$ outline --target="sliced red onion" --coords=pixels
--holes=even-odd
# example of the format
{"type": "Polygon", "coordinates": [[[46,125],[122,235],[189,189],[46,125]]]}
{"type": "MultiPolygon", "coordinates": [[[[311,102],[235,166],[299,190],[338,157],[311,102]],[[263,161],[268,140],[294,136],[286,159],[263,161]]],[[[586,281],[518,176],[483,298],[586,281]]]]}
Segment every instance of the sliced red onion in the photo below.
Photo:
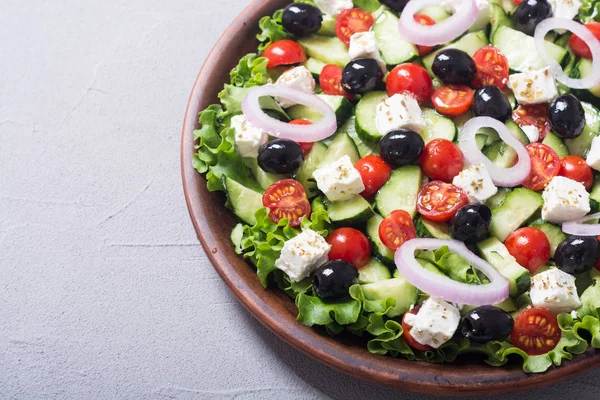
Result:
{"type": "Polygon", "coordinates": [[[479,11],[477,5],[476,0],[466,0],[461,3],[455,14],[443,21],[430,26],[422,25],[414,20],[414,15],[429,6],[439,5],[442,0],[411,0],[405,7],[400,17],[399,24],[399,30],[402,36],[416,45],[429,46],[433,46],[446,43],[453,40],[469,29],[477,19],[479,11]]]}
{"type": "Polygon", "coordinates": [[[257,87],[251,89],[242,102],[242,110],[248,121],[275,137],[293,140],[299,142],[318,142],[331,136],[337,131],[337,122],[334,110],[324,101],[314,94],[305,92],[285,85],[280,85],[271,84],[257,87]],[[310,125],[292,125],[275,119],[266,114],[260,107],[259,99],[265,96],[280,97],[314,109],[322,113],[324,117],[319,121],[310,125]]]}
{"type": "Polygon", "coordinates": [[[563,232],[571,235],[584,236],[600,236],[600,224],[585,224],[585,222],[595,219],[600,218],[600,213],[599,213],[589,215],[577,220],[563,223],[562,228],[563,232]]]}
{"type": "Polygon", "coordinates": [[[462,151],[467,162],[472,165],[480,164],[484,164],[488,171],[494,183],[499,186],[506,187],[514,187],[519,185],[530,175],[531,165],[530,157],[526,149],[523,145],[510,131],[505,125],[497,120],[490,117],[477,117],[468,121],[464,126],[459,136],[459,146],[462,151]],[[499,136],[504,142],[515,150],[518,156],[518,160],[517,164],[510,168],[501,168],[488,159],[481,151],[478,147],[475,139],[477,132],[482,128],[491,128],[497,131],[499,136]]]}
{"type": "Polygon", "coordinates": [[[479,306],[498,303],[507,299],[509,295],[509,282],[491,265],[470,251],[462,242],[455,240],[429,239],[413,239],[404,243],[395,253],[395,263],[402,276],[415,287],[431,296],[441,298],[449,302],[479,306]],[[415,250],[436,250],[446,245],[454,253],[460,256],[472,266],[485,274],[490,281],[490,284],[476,285],[462,283],[434,273],[423,268],[415,258],[415,250]]]}
{"type": "Polygon", "coordinates": [[[542,60],[550,66],[552,73],[557,80],[568,87],[575,89],[588,89],[597,86],[600,82],[600,41],[583,25],[570,19],[554,17],[546,19],[537,25],[534,36],[535,40],[536,48],[542,60]],[[587,77],[579,79],[574,79],[567,76],[564,72],[560,64],[553,58],[548,55],[545,45],[545,36],[550,30],[565,29],[575,34],[583,40],[589,47],[593,57],[593,65],[590,73],[587,77]]]}

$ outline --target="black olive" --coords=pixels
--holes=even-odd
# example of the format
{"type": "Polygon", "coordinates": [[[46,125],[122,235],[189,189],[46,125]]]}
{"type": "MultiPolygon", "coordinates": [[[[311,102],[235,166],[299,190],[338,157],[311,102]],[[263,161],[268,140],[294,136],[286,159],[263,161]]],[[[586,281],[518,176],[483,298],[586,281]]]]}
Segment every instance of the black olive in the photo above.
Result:
{"type": "Polygon", "coordinates": [[[358,276],[358,270],[353,264],[342,260],[334,260],[326,263],[319,267],[315,272],[313,278],[313,289],[319,298],[331,300],[340,299],[348,296],[350,287],[354,284],[358,276]]]}
{"type": "Polygon", "coordinates": [[[473,109],[476,116],[485,116],[493,118],[502,122],[504,122],[512,116],[512,108],[506,96],[498,87],[492,85],[488,85],[477,89],[474,95],[473,109]]]}
{"type": "Polygon", "coordinates": [[[598,262],[600,247],[598,239],[594,236],[571,236],[565,240],[557,247],[554,258],[558,268],[564,272],[574,275],[588,271],[598,262]]]}
{"type": "Polygon", "coordinates": [[[476,65],[473,59],[464,51],[456,49],[446,49],[438,52],[435,56],[432,66],[432,70],[437,77],[447,84],[466,85],[470,85],[477,71],[476,65]]]}
{"type": "Polygon", "coordinates": [[[586,122],[585,113],[580,101],[576,97],[571,94],[565,94],[558,97],[550,104],[549,111],[549,119],[552,130],[561,137],[567,139],[573,139],[579,137],[584,130],[586,122]]]}
{"type": "Polygon", "coordinates": [[[269,173],[282,174],[290,173],[299,168],[303,160],[302,150],[299,144],[295,141],[284,139],[277,139],[266,143],[259,149],[257,160],[261,169],[269,173]]]}
{"type": "Polygon", "coordinates": [[[498,340],[502,340],[511,334],[514,324],[512,316],[503,310],[497,307],[489,305],[483,305],[467,313],[462,320],[461,327],[461,332],[463,336],[475,342],[482,343],[498,340]]]}
{"type": "Polygon", "coordinates": [[[475,203],[463,207],[458,211],[450,228],[450,233],[453,238],[461,241],[467,244],[474,244],[484,239],[487,235],[492,219],[492,214],[489,207],[480,203],[475,203]]]}
{"type": "Polygon", "coordinates": [[[341,86],[348,92],[356,94],[363,94],[374,90],[383,80],[383,73],[377,60],[370,58],[365,58],[352,61],[344,68],[341,81],[341,86]]]}
{"type": "Polygon", "coordinates": [[[315,6],[305,3],[294,3],[288,6],[283,10],[282,21],[283,27],[288,31],[298,37],[308,36],[315,33],[321,29],[323,19],[321,11],[315,6]]]}
{"type": "Polygon", "coordinates": [[[389,133],[379,142],[380,151],[380,155],[385,162],[390,165],[395,167],[399,167],[413,163],[418,160],[423,152],[425,144],[421,136],[417,133],[413,131],[405,129],[399,129],[389,133]]]}
{"type": "Polygon", "coordinates": [[[528,35],[533,36],[537,25],[544,20],[552,16],[552,7],[548,1],[549,0],[525,0],[518,6],[513,15],[514,28],[528,35]]]}
{"type": "Polygon", "coordinates": [[[410,0],[379,0],[382,4],[393,10],[397,12],[402,12],[409,1],[410,0]]]}

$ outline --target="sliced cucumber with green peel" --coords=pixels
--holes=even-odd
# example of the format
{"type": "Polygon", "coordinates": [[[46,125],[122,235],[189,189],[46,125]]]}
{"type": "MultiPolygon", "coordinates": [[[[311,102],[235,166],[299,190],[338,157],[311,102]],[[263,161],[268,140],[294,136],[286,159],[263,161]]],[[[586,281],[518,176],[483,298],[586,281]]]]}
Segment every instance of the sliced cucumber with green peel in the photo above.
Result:
{"type": "Polygon", "coordinates": [[[409,213],[411,218],[415,218],[417,197],[423,180],[423,175],[419,166],[413,165],[409,165],[394,170],[385,184],[379,191],[376,196],[375,200],[377,208],[382,215],[386,216],[390,214],[395,210],[403,210],[409,213]]]}
{"type": "Polygon", "coordinates": [[[268,173],[261,169],[257,162],[257,158],[244,158],[244,162],[246,165],[252,172],[255,178],[261,187],[266,190],[270,186],[274,183],[282,179],[288,178],[287,176],[268,173]]]}
{"type": "MultiPolygon", "coordinates": [[[[320,94],[317,96],[328,104],[335,112],[338,125],[339,127],[352,115],[353,107],[351,102],[343,96],[320,94]]],[[[297,119],[306,119],[314,123],[315,123],[322,119],[323,115],[319,111],[307,106],[298,104],[291,107],[287,110],[287,113],[292,120],[297,119]]]]}
{"type": "Polygon", "coordinates": [[[360,158],[356,145],[347,133],[338,133],[330,144],[326,154],[319,167],[321,167],[332,163],[338,160],[345,155],[349,156],[353,166],[357,163],[360,158]]]}
{"type": "MultiPolygon", "coordinates": [[[[501,140],[498,140],[489,146],[485,153],[486,156],[495,164],[501,168],[508,168],[513,167],[517,159],[517,153],[513,148],[501,140]]],[[[530,143],[528,138],[521,128],[512,120],[507,120],[505,124],[514,137],[518,139],[523,145],[527,145],[530,143]]],[[[485,130],[490,134],[489,139],[494,137],[489,130],[485,130]]]]}
{"type": "Polygon", "coordinates": [[[585,158],[590,149],[593,138],[597,136],[600,130],[600,113],[598,109],[589,103],[581,102],[585,113],[586,124],[584,130],[578,138],[574,139],[567,139],[564,141],[569,150],[569,154],[580,156],[585,158]]]}
{"type": "Polygon", "coordinates": [[[359,269],[358,284],[365,284],[372,283],[392,278],[392,275],[388,267],[373,257],[365,266],[359,269]]]}
{"type": "Polygon", "coordinates": [[[337,18],[334,16],[328,14],[324,14],[320,30],[317,33],[317,35],[336,37],[336,24],[337,18]]]}
{"type": "Polygon", "coordinates": [[[321,61],[314,58],[308,58],[306,62],[303,64],[306,69],[310,72],[316,80],[318,80],[320,75],[321,75],[323,69],[327,64],[321,61]]]}
{"type": "Polygon", "coordinates": [[[309,57],[313,57],[327,64],[334,64],[343,68],[351,61],[348,52],[348,47],[336,37],[331,37],[318,35],[314,35],[309,37],[299,39],[298,43],[304,47],[309,57]]]}
{"type": "Polygon", "coordinates": [[[516,230],[533,217],[538,210],[543,206],[543,200],[540,194],[525,188],[517,188],[508,194],[500,206],[492,210],[492,222],[490,226],[490,233],[501,241],[504,242],[509,235],[516,230]]]}
{"type": "Polygon", "coordinates": [[[453,48],[463,50],[471,56],[479,49],[489,44],[488,38],[484,31],[474,32],[468,33],[456,41],[451,43],[439,50],[435,51],[424,57],[422,61],[424,66],[432,76],[434,75],[431,68],[436,55],[440,50],[453,48]]]}
{"type": "Polygon", "coordinates": [[[557,248],[567,237],[560,227],[542,220],[535,220],[530,226],[538,229],[544,232],[550,243],[551,251],[551,257],[554,257],[554,254],[557,248]]]}
{"type": "Polygon", "coordinates": [[[526,291],[530,289],[531,279],[529,271],[521,266],[509,252],[507,248],[496,238],[492,237],[477,244],[482,257],[489,263],[502,275],[509,281],[510,289],[510,295],[514,297],[518,296],[526,291]]]}
{"type": "Polygon", "coordinates": [[[361,285],[365,298],[372,301],[381,300],[385,300],[389,298],[395,300],[395,304],[391,309],[387,311],[386,315],[391,318],[399,316],[407,312],[412,305],[416,304],[418,297],[418,292],[417,288],[410,284],[406,279],[400,277],[380,281],[368,284],[361,285]]]}
{"type": "Polygon", "coordinates": [[[377,106],[388,98],[386,92],[371,92],[362,97],[362,98],[358,103],[356,107],[356,131],[360,137],[367,141],[378,142],[383,137],[380,133],[377,127],[376,120],[377,106]]]}
{"type": "MultiPolygon", "coordinates": [[[[507,312],[507,313],[511,313],[517,310],[518,309],[516,306],[514,301],[510,297],[500,303],[493,304],[493,307],[494,306],[503,310],[507,312]]],[[[464,305],[462,309],[460,311],[462,316],[466,315],[466,314],[475,309],[479,307],[475,306],[469,305],[464,305]]]]}
{"type": "Polygon", "coordinates": [[[377,143],[372,142],[363,140],[356,131],[356,119],[353,115],[353,117],[349,118],[347,122],[338,129],[338,133],[346,133],[352,138],[355,143],[361,158],[371,154],[379,154],[379,147],[377,143]]]}
{"type": "MultiPolygon", "coordinates": [[[[576,67],[580,78],[584,78],[588,76],[592,71],[593,61],[586,58],[581,58],[576,67]]],[[[595,87],[588,89],[588,92],[594,97],[600,98],[600,85],[595,86],[595,87]]]]}
{"type": "Polygon", "coordinates": [[[415,227],[417,232],[417,236],[420,237],[432,238],[441,239],[452,239],[449,233],[449,227],[447,223],[441,222],[436,222],[430,221],[422,217],[418,217],[416,220],[415,227]]]}
{"type": "Polygon", "coordinates": [[[369,202],[359,195],[357,195],[347,200],[334,202],[326,201],[325,203],[331,221],[340,225],[356,225],[365,222],[375,215],[375,213],[369,202]]]}
{"type": "Polygon", "coordinates": [[[390,267],[395,267],[394,252],[384,245],[380,238],[379,233],[379,227],[384,218],[377,214],[367,221],[366,228],[366,233],[372,245],[371,248],[373,255],[377,258],[382,262],[390,267]]]}
{"type": "Polygon", "coordinates": [[[387,65],[394,66],[415,59],[419,54],[417,47],[413,44],[405,39],[399,32],[398,27],[398,18],[390,11],[384,11],[377,19],[372,27],[382,58],[387,65]]]}
{"type": "Polygon", "coordinates": [[[594,181],[591,192],[590,193],[590,199],[594,200],[599,203],[600,203],[600,175],[597,175],[594,180],[594,181]]]}
{"type": "Polygon", "coordinates": [[[525,146],[526,146],[531,143],[528,137],[518,124],[511,120],[506,120],[505,124],[509,130],[513,135],[516,138],[525,146]]]}
{"type": "Polygon", "coordinates": [[[513,26],[511,18],[507,14],[505,10],[498,4],[492,4],[491,30],[491,36],[493,36],[496,31],[500,26],[504,26],[511,27],[513,26]]]}
{"type": "Polygon", "coordinates": [[[328,148],[322,143],[316,142],[300,167],[297,171],[295,179],[305,188],[308,197],[311,198],[318,194],[317,186],[313,176],[314,171],[322,164],[326,157],[328,148]]]}
{"type": "Polygon", "coordinates": [[[429,6],[419,11],[419,14],[428,16],[434,20],[437,23],[441,22],[447,19],[451,16],[443,7],[439,6],[429,6]]]}
{"type": "Polygon", "coordinates": [[[504,188],[500,187],[502,188],[498,188],[498,192],[493,196],[491,197],[485,202],[488,207],[493,210],[494,209],[501,206],[507,196],[512,190],[513,189],[508,188],[504,188]]]}
{"type": "Polygon", "coordinates": [[[548,146],[554,150],[560,158],[564,157],[569,155],[569,150],[562,138],[552,132],[548,132],[546,136],[541,143],[548,146]]]}
{"type": "Polygon", "coordinates": [[[223,183],[227,196],[229,206],[235,215],[244,222],[250,225],[256,224],[256,219],[255,215],[257,211],[263,208],[262,194],[246,187],[224,175],[223,178],[223,183]]]}
{"type": "Polygon", "coordinates": [[[451,141],[455,141],[457,134],[457,129],[455,124],[451,119],[441,115],[432,109],[424,108],[423,110],[423,114],[426,124],[425,128],[420,133],[425,143],[426,144],[432,140],[437,139],[445,139],[451,141]]]}

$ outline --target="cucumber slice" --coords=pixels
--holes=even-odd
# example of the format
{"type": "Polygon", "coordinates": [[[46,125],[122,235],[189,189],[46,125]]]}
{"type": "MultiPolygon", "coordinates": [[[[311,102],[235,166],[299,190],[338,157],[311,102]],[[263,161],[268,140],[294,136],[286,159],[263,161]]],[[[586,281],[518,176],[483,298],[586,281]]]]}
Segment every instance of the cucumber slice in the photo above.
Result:
{"type": "Polygon", "coordinates": [[[387,94],[384,92],[371,92],[362,97],[356,107],[356,131],[360,137],[367,141],[377,142],[383,137],[378,130],[376,123],[376,111],[378,105],[387,99],[387,94]]]}
{"type": "Polygon", "coordinates": [[[595,200],[595,201],[600,203],[600,175],[599,175],[595,177],[594,183],[592,189],[590,193],[590,199],[595,200]]]}
{"type": "Polygon", "coordinates": [[[377,19],[372,29],[374,33],[382,58],[387,65],[393,66],[410,61],[417,57],[419,54],[417,47],[413,44],[405,39],[398,31],[398,18],[390,11],[384,11],[377,19]]]}
{"type": "Polygon", "coordinates": [[[464,113],[458,116],[453,118],[453,122],[455,123],[456,128],[458,132],[462,132],[461,131],[466,123],[467,122],[474,117],[474,116],[473,112],[469,109],[464,113]]]}
{"type": "Polygon", "coordinates": [[[367,221],[366,228],[366,233],[372,245],[371,248],[374,256],[378,258],[382,262],[387,265],[391,267],[395,266],[394,256],[394,252],[385,246],[381,240],[379,234],[379,227],[384,218],[377,214],[367,221]]]}
{"type": "Polygon", "coordinates": [[[511,133],[525,146],[526,146],[531,143],[528,137],[518,124],[517,124],[512,120],[506,120],[505,124],[511,133]]]}
{"type": "Polygon", "coordinates": [[[246,165],[252,172],[255,178],[259,184],[262,189],[266,189],[274,183],[282,179],[284,179],[288,176],[268,173],[261,169],[257,162],[256,158],[244,158],[244,162],[246,165]]]}
{"type": "Polygon", "coordinates": [[[439,6],[428,6],[420,11],[419,14],[424,15],[426,15],[433,19],[436,23],[442,22],[443,20],[447,19],[451,16],[443,7],[439,6]]]}
{"type": "Polygon", "coordinates": [[[385,300],[391,298],[395,300],[395,305],[385,314],[391,318],[399,316],[407,312],[412,305],[416,304],[418,297],[418,290],[402,277],[383,280],[373,283],[361,285],[365,298],[372,301],[381,300],[385,300]]]}
{"type": "Polygon", "coordinates": [[[446,46],[439,50],[433,52],[423,58],[423,64],[424,66],[432,76],[434,75],[431,68],[436,54],[439,51],[443,49],[456,48],[464,51],[471,56],[480,48],[488,45],[489,42],[487,36],[483,30],[478,32],[472,32],[465,35],[456,41],[446,46]]]}
{"type": "Polygon", "coordinates": [[[544,144],[556,151],[557,155],[561,158],[569,155],[569,150],[565,144],[562,138],[561,138],[553,132],[549,132],[543,140],[541,144],[544,144]]]}
{"type": "MultiPolygon", "coordinates": [[[[353,107],[349,100],[342,96],[319,94],[317,96],[328,104],[335,111],[338,126],[340,126],[352,115],[353,107]]],[[[297,119],[306,119],[314,123],[322,119],[322,114],[318,111],[312,108],[299,104],[291,107],[286,111],[292,120],[297,119]]]]}
{"type": "MultiPolygon", "coordinates": [[[[497,140],[486,150],[485,155],[495,164],[502,168],[509,168],[515,165],[517,154],[515,150],[504,142],[500,140],[497,140]]],[[[512,120],[507,120],[505,124],[511,132],[523,145],[527,145],[530,143],[528,138],[521,128],[512,120]]],[[[497,137],[488,130],[481,130],[488,133],[488,140],[491,140],[497,137]]]]}
{"type": "Polygon", "coordinates": [[[600,129],[600,113],[598,109],[589,103],[581,102],[585,112],[586,125],[581,135],[575,139],[567,139],[564,141],[571,155],[577,155],[586,158],[587,154],[589,151],[593,138],[597,136],[600,129]]]}
{"type": "Polygon", "coordinates": [[[309,71],[310,71],[314,78],[318,81],[319,77],[321,74],[322,70],[327,64],[314,58],[308,58],[306,62],[303,64],[305,68],[309,71]]]}
{"type": "Polygon", "coordinates": [[[502,204],[498,207],[492,210],[492,222],[490,226],[490,233],[501,241],[504,242],[509,235],[524,224],[528,220],[543,206],[543,200],[540,194],[528,189],[522,188],[517,188],[507,195],[502,204]]]}
{"type": "Polygon", "coordinates": [[[493,196],[490,198],[485,202],[488,207],[493,210],[494,209],[501,206],[505,199],[507,195],[511,192],[511,188],[498,188],[498,192],[493,196]]]}
{"type": "Polygon", "coordinates": [[[492,37],[498,28],[498,27],[503,26],[512,27],[512,21],[503,8],[498,4],[492,4],[491,30],[491,35],[492,37]]]}
{"type": "Polygon", "coordinates": [[[485,146],[487,137],[486,135],[476,134],[475,138],[476,144],[479,150],[482,150],[485,146]]]}
{"type": "MultiPolygon", "coordinates": [[[[584,78],[588,76],[592,72],[592,68],[593,64],[591,60],[585,58],[581,58],[579,62],[576,67],[579,73],[579,77],[584,78]]],[[[594,87],[587,90],[593,97],[600,97],[600,85],[594,87]]]]}
{"type": "Polygon", "coordinates": [[[455,123],[450,119],[439,114],[435,110],[427,108],[423,108],[423,114],[426,124],[425,128],[420,133],[425,143],[426,144],[432,140],[437,139],[445,139],[450,141],[454,141],[457,135],[457,131],[455,123]]]}
{"type": "Polygon", "coordinates": [[[557,226],[547,222],[540,219],[533,222],[530,226],[534,228],[540,229],[545,234],[548,239],[550,243],[551,251],[551,257],[554,257],[555,252],[558,246],[566,239],[567,239],[567,235],[563,232],[561,228],[557,226]]]}
{"type": "Polygon", "coordinates": [[[325,203],[331,221],[340,225],[354,225],[362,223],[368,220],[375,215],[375,214],[369,202],[359,195],[357,195],[347,200],[334,202],[325,201],[325,203]]]}
{"type": "Polygon", "coordinates": [[[422,172],[419,166],[409,165],[397,169],[393,171],[389,179],[376,195],[375,202],[380,213],[385,216],[389,215],[393,210],[403,210],[407,212],[414,218],[416,211],[416,202],[423,178],[422,172]]]}
{"type": "Polygon", "coordinates": [[[255,215],[257,211],[263,208],[262,198],[262,194],[246,187],[224,175],[223,178],[223,185],[224,185],[228,200],[228,204],[232,211],[237,216],[244,222],[250,225],[256,224],[256,219],[255,215]]]}
{"type": "Polygon", "coordinates": [[[337,17],[328,14],[324,14],[323,17],[321,28],[317,33],[317,35],[329,36],[334,37],[336,36],[336,27],[335,29],[337,17]]]}
{"type": "Polygon", "coordinates": [[[338,160],[343,156],[348,155],[351,160],[353,165],[357,163],[360,158],[357,147],[353,141],[348,134],[344,133],[338,133],[333,140],[330,145],[324,158],[319,167],[325,166],[338,160]]]}
{"type": "Polygon", "coordinates": [[[418,237],[424,237],[440,239],[452,239],[449,233],[449,227],[447,223],[437,222],[430,221],[420,216],[417,220],[415,225],[418,237]]]}
{"type": "Polygon", "coordinates": [[[336,37],[330,37],[318,35],[314,35],[306,38],[299,39],[298,43],[304,47],[309,57],[313,57],[327,64],[334,64],[344,68],[351,60],[348,53],[348,47],[336,37]]]}
{"type": "Polygon", "coordinates": [[[364,141],[358,134],[356,131],[356,117],[351,117],[345,124],[338,129],[338,133],[343,132],[348,134],[352,139],[355,143],[361,158],[371,154],[379,154],[379,148],[378,144],[371,142],[364,141]]]}
{"type": "MultiPolygon", "coordinates": [[[[541,69],[546,67],[546,63],[539,56],[535,45],[534,38],[514,29],[504,26],[499,26],[494,33],[491,39],[492,44],[496,47],[507,57],[511,70],[522,72],[531,68],[536,69],[541,69]]],[[[561,63],[568,53],[566,49],[558,46],[551,42],[546,41],[546,48],[550,57],[561,63]]]]}
{"type": "Polygon", "coordinates": [[[529,289],[531,282],[531,277],[529,271],[518,264],[514,257],[510,254],[505,246],[496,238],[493,237],[476,244],[483,258],[495,268],[502,275],[509,280],[510,288],[510,295],[514,297],[518,296],[529,289]]]}
{"type": "Polygon", "coordinates": [[[300,167],[297,171],[295,178],[305,189],[309,198],[315,197],[318,193],[317,185],[312,175],[317,168],[321,165],[326,156],[328,148],[323,144],[319,142],[316,142],[300,167]]]}
{"type": "Polygon", "coordinates": [[[515,4],[514,0],[493,0],[493,1],[501,6],[507,14],[513,14],[516,9],[518,5],[516,4],[515,4]]]}
{"type": "MultiPolygon", "coordinates": [[[[517,310],[518,309],[511,297],[507,298],[507,299],[500,303],[493,304],[494,306],[499,308],[509,313],[511,313],[517,310]]],[[[462,309],[461,310],[461,315],[463,316],[467,314],[469,312],[477,308],[477,306],[468,305],[464,305],[462,309]]]]}
{"type": "Polygon", "coordinates": [[[359,270],[358,283],[361,284],[365,284],[372,283],[393,278],[388,267],[383,264],[376,259],[373,258],[363,267],[359,270]]]}

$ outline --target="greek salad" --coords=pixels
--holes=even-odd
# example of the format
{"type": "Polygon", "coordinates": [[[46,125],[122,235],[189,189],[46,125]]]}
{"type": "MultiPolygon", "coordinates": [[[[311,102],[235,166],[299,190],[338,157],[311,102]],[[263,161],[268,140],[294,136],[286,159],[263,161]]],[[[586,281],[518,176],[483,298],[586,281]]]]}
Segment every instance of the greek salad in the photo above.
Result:
{"type": "Polygon", "coordinates": [[[208,190],[226,192],[227,205],[240,221],[230,234],[237,253],[252,263],[263,286],[280,288],[296,302],[299,322],[334,335],[343,333],[361,336],[370,353],[434,362],[451,362],[463,354],[477,354],[491,366],[502,366],[515,354],[527,373],[543,372],[600,343],[600,80],[600,0],[298,0],[259,21],[258,50],[241,58],[215,104],[200,113],[194,167],[206,177],[208,190]]]}

